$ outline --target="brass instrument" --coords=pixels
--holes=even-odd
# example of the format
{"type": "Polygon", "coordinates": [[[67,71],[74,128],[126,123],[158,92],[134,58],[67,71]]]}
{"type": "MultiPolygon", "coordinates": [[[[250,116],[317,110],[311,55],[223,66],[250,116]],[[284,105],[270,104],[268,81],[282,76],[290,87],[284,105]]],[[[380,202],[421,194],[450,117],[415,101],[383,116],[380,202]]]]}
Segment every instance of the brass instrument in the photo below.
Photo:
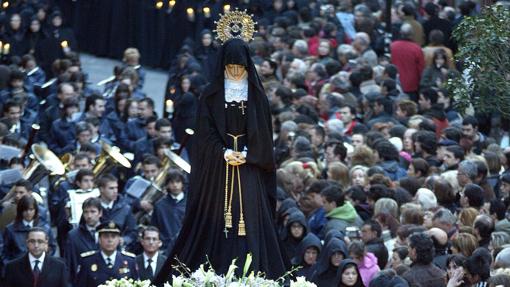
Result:
{"type": "Polygon", "coordinates": [[[66,173],[62,176],[59,177],[54,180],[51,186],[53,186],[54,190],[56,190],[63,181],[68,180],[70,179],[69,174],[73,172],[71,169],[72,164],[74,160],[74,156],[70,153],[65,153],[64,155],[60,157],[60,160],[64,166],[66,173]]]}
{"type": "Polygon", "coordinates": [[[118,164],[126,168],[131,168],[132,166],[129,160],[124,156],[120,152],[119,148],[113,146],[113,147],[102,141],[102,150],[93,168],[93,172],[96,177],[98,177],[110,171],[114,166],[118,164]]]}
{"type": "MultiPolygon", "coordinates": [[[[169,157],[167,155],[163,160],[161,170],[159,174],[153,179],[139,198],[141,202],[143,200],[151,202],[153,205],[161,198],[166,195],[164,184],[169,171],[171,168],[172,163],[169,157]]],[[[134,215],[138,223],[143,224],[146,222],[150,222],[150,215],[144,211],[140,211],[134,215]]]]}
{"type": "Polygon", "coordinates": [[[38,183],[47,175],[57,175],[62,176],[65,172],[65,167],[57,156],[50,150],[46,147],[42,145],[37,144],[33,144],[31,148],[32,154],[31,156],[32,160],[23,173],[23,177],[28,180],[34,185],[38,183]]]}

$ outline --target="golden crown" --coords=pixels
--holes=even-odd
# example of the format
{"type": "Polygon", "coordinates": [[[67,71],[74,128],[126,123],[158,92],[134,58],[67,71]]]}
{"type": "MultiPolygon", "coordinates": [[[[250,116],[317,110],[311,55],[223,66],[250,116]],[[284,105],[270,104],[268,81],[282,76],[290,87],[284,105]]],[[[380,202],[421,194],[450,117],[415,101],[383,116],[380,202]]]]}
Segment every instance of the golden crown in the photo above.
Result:
{"type": "Polygon", "coordinates": [[[245,10],[241,11],[236,8],[234,11],[227,12],[223,15],[220,14],[220,19],[217,21],[215,21],[216,27],[215,33],[217,33],[217,39],[224,43],[230,39],[236,38],[241,39],[246,42],[252,41],[255,30],[255,25],[257,24],[252,18],[253,15],[248,15],[245,10]]]}

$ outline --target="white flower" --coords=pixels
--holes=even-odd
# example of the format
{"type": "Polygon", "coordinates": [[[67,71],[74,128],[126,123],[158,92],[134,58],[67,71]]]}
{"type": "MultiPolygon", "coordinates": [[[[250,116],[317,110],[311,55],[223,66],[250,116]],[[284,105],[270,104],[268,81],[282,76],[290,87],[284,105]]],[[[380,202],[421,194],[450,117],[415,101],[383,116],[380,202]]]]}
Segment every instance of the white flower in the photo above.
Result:
{"type": "Polygon", "coordinates": [[[310,282],[306,281],[305,277],[298,277],[297,276],[296,281],[291,281],[290,286],[291,287],[317,287],[315,284],[310,282]]]}
{"type": "MultiPolygon", "coordinates": [[[[182,287],[183,283],[184,283],[184,279],[181,277],[172,276],[172,285],[171,287],[182,287]]],[[[164,287],[170,287],[170,285],[171,284],[165,283],[164,287]]]]}

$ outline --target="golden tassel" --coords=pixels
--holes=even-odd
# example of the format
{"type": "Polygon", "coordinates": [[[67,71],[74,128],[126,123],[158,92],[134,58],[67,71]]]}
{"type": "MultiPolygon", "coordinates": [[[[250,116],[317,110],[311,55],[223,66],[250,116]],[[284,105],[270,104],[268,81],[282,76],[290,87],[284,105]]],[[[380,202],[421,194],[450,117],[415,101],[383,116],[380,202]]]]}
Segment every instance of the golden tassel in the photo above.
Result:
{"type": "Polygon", "coordinates": [[[239,222],[238,236],[246,236],[246,232],[245,223],[242,217],[239,222]]]}
{"type": "Polygon", "coordinates": [[[246,231],[244,219],[243,206],[243,200],[241,186],[241,181],[239,167],[237,167],[238,189],[239,191],[240,215],[239,225],[238,232],[238,236],[246,236],[246,231]]]}

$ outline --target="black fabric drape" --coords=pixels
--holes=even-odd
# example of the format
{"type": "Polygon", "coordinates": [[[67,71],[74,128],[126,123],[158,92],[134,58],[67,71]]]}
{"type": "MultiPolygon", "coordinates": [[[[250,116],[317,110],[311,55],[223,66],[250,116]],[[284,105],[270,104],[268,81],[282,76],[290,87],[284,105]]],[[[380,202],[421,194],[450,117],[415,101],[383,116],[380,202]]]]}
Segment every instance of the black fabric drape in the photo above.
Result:
{"type": "MultiPolygon", "coordinates": [[[[177,1],[171,13],[167,9],[168,1],[163,1],[164,5],[163,9],[156,9],[155,5],[156,1],[140,0],[89,0],[75,2],[71,5],[62,3],[63,13],[66,20],[66,24],[75,29],[80,51],[91,53],[98,56],[122,59],[123,51],[130,46],[138,48],[142,56],[140,61],[142,65],[166,69],[182,45],[184,39],[188,37],[195,40],[203,28],[212,25],[212,18],[205,19],[203,15],[196,10],[195,22],[189,21],[186,12],[187,7],[201,8],[200,1],[177,1]]],[[[221,1],[210,5],[221,7],[221,1]]],[[[212,8],[212,12],[218,10],[212,8]]]]}

